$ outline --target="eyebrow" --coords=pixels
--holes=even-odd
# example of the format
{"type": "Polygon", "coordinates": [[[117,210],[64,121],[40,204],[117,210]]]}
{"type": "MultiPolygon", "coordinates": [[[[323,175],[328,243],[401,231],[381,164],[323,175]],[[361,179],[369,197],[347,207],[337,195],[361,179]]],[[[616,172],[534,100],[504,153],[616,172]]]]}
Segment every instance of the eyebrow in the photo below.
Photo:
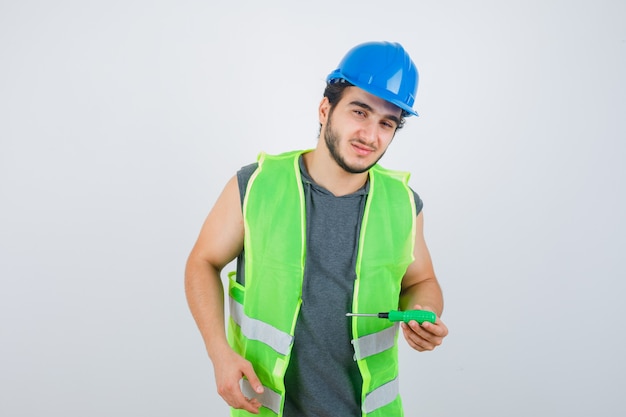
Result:
{"type": "MultiPolygon", "coordinates": [[[[353,105],[369,111],[374,112],[374,110],[371,106],[366,103],[355,100],[348,104],[353,105]]],[[[383,116],[383,117],[392,121],[397,125],[401,124],[400,123],[400,119],[394,115],[390,114],[388,114],[383,116]]]]}

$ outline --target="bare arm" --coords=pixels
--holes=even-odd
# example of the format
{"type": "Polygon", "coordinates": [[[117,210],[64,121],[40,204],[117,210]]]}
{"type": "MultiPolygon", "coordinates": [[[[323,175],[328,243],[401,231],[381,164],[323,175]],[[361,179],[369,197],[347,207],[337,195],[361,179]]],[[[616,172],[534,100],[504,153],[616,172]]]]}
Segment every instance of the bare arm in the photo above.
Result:
{"type": "Polygon", "coordinates": [[[236,408],[242,408],[257,414],[260,404],[256,399],[249,400],[244,397],[239,387],[239,381],[243,376],[247,377],[253,387],[263,390],[250,363],[239,356],[228,345],[225,328],[224,301],[224,289],[220,276],[221,270],[241,252],[243,246],[244,228],[237,179],[233,177],[227,184],[205,221],[195,244],[188,258],[185,273],[185,289],[188,305],[203,338],[209,357],[213,363],[218,391],[228,404],[236,408]]]}
{"type": "Polygon", "coordinates": [[[435,312],[438,316],[435,324],[426,322],[421,325],[414,321],[402,325],[404,336],[411,347],[419,351],[431,350],[440,345],[449,331],[440,318],[443,311],[443,297],[440,285],[435,275],[431,258],[423,234],[423,212],[416,217],[416,231],[414,253],[414,261],[408,267],[402,282],[402,288],[400,300],[400,308],[404,310],[409,309],[423,309],[435,312]]]}

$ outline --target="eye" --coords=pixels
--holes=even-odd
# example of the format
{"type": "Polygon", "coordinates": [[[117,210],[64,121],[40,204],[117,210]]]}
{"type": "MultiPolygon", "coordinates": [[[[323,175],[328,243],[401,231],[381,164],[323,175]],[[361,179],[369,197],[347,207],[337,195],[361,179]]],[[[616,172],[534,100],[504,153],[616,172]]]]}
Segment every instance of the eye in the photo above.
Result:
{"type": "Polygon", "coordinates": [[[353,112],[356,116],[361,117],[365,117],[366,115],[364,111],[358,109],[354,109],[356,110],[353,110],[353,112]]]}
{"type": "Polygon", "coordinates": [[[387,121],[382,121],[381,124],[384,127],[389,129],[393,129],[395,128],[395,124],[391,122],[387,121]]]}

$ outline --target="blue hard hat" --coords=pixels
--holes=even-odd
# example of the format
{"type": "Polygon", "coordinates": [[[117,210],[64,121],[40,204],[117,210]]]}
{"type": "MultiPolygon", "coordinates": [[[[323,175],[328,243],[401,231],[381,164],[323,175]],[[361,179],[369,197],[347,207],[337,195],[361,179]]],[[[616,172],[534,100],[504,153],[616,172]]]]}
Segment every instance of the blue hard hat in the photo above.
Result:
{"type": "Polygon", "coordinates": [[[343,79],[356,86],[399,107],[412,115],[419,115],[413,108],[418,82],[418,70],[408,54],[399,43],[383,42],[366,42],[353,47],[343,58],[336,69],[327,76],[327,83],[343,79]]]}

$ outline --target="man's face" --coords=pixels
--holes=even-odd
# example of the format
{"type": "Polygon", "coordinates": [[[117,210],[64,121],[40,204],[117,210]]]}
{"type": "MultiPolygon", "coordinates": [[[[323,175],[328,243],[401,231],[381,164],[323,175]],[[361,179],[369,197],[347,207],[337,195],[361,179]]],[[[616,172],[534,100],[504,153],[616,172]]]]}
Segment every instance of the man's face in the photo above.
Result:
{"type": "Polygon", "coordinates": [[[322,122],[325,126],[323,133],[325,143],[331,156],[340,167],[350,173],[361,173],[367,171],[382,157],[393,138],[401,117],[401,110],[396,106],[357,87],[347,87],[340,101],[332,108],[328,105],[326,118],[322,122]]]}

